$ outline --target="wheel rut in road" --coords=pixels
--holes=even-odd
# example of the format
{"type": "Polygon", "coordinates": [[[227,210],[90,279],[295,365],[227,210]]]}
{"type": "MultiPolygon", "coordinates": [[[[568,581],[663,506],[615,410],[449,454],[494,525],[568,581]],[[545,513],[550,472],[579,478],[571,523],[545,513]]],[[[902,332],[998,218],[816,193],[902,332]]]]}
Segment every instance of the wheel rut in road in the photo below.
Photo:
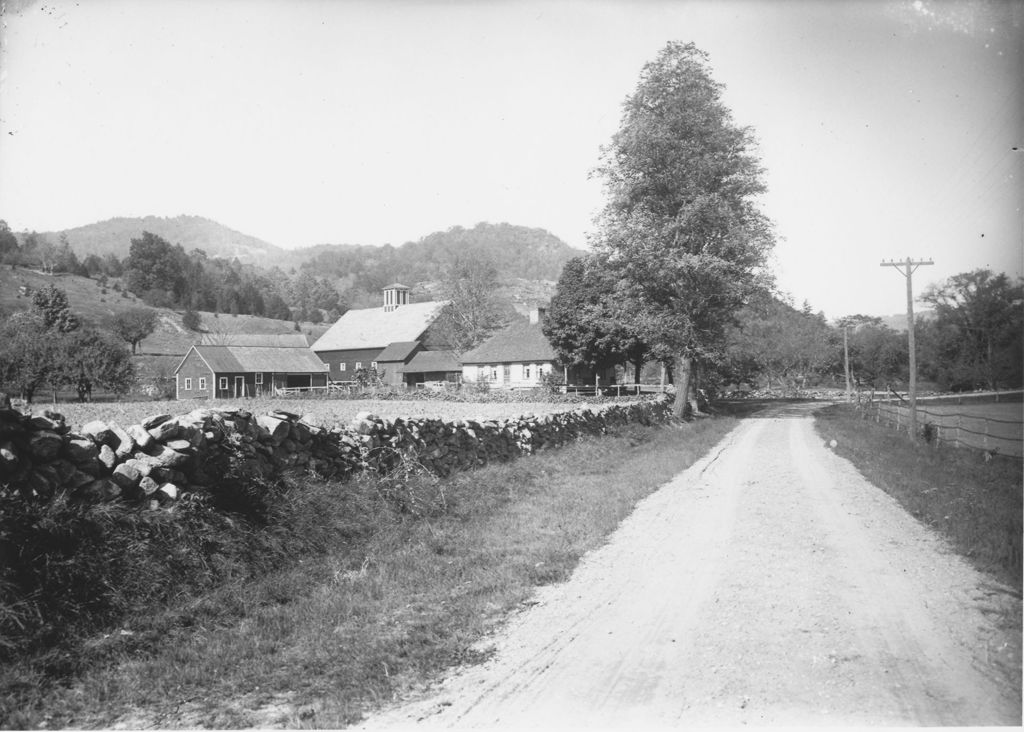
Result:
{"type": "Polygon", "coordinates": [[[812,405],[796,405],[744,421],[702,459],[640,503],[604,546],[586,555],[568,582],[539,589],[534,606],[515,615],[488,643],[494,654],[483,665],[462,669],[419,696],[367,720],[362,728],[378,729],[421,722],[429,726],[594,726],[607,727],[703,725],[1020,725],[1020,631],[994,625],[996,603],[1019,613],[1020,601],[1010,593],[990,591],[994,583],[950,551],[943,541],[823,445],[813,430],[812,405]]]}

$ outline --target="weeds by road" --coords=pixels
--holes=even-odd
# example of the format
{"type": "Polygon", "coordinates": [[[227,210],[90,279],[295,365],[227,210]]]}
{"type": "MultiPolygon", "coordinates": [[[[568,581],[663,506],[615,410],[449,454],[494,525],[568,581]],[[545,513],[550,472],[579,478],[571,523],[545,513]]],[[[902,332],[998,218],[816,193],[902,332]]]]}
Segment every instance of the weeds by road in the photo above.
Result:
{"type": "Polygon", "coordinates": [[[966,449],[936,448],[923,444],[914,444],[891,429],[860,418],[852,406],[837,405],[817,412],[816,427],[823,440],[837,440],[836,452],[851,461],[871,482],[891,495],[911,514],[943,535],[958,552],[983,571],[989,572],[1020,593],[1022,581],[1022,474],[1020,460],[997,456],[987,459],[981,453],[966,449]]]}
{"type": "Polygon", "coordinates": [[[78,639],[70,676],[28,659],[0,670],[0,719],[5,727],[156,727],[343,726],[373,707],[474,656],[473,645],[511,610],[528,601],[533,587],[565,579],[584,552],[600,544],[641,499],[701,456],[737,423],[720,417],[673,428],[628,428],[614,435],[438,481],[423,475],[384,488],[366,477],[349,483],[310,482],[294,495],[307,509],[289,512],[289,524],[260,526],[270,537],[260,545],[272,553],[275,531],[286,548],[290,535],[326,524],[338,528],[331,543],[291,559],[270,573],[248,580],[243,573],[212,591],[187,594],[161,607],[142,607],[106,632],[78,639]]]}

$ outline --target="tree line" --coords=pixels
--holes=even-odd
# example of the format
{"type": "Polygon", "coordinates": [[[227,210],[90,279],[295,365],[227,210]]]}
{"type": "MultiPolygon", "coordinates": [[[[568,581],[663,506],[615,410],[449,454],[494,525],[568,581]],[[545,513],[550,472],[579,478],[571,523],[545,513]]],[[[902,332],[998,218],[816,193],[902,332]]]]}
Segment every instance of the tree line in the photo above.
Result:
{"type": "Polygon", "coordinates": [[[266,270],[234,260],[211,258],[198,248],[186,253],[182,245],[174,245],[149,231],[131,240],[129,255],[122,260],[112,253],[101,256],[90,254],[80,260],[64,233],[56,246],[34,232],[27,232],[20,243],[4,221],[0,221],[0,263],[37,268],[47,273],[66,273],[94,278],[102,282],[117,280],[120,287],[134,293],[150,306],[230,314],[246,314],[291,321],[332,322],[347,310],[347,305],[331,281],[308,270],[288,273],[277,267],[266,270]]]}
{"type": "Polygon", "coordinates": [[[118,393],[128,392],[135,380],[135,368],[124,339],[113,332],[84,322],[71,311],[65,291],[51,286],[34,292],[31,309],[15,313],[0,321],[0,385],[6,390],[22,397],[28,402],[45,390],[51,392],[56,402],[58,392],[68,389],[74,390],[82,402],[91,399],[93,390],[98,388],[118,393]]]}
{"type": "MultiPolygon", "coordinates": [[[[742,387],[781,391],[821,386],[844,387],[847,364],[854,389],[881,390],[906,387],[909,377],[907,332],[889,327],[878,317],[856,314],[828,322],[822,312],[814,312],[807,302],[799,309],[766,287],[752,291],[745,303],[731,314],[719,339],[705,343],[697,365],[701,386],[719,392],[742,387]]],[[[1016,389],[1024,384],[1024,283],[981,268],[927,287],[918,299],[932,310],[914,323],[919,377],[941,391],[1016,389]]],[[[637,382],[644,364],[659,361],[672,373],[672,352],[658,351],[624,315],[621,302],[615,297],[614,267],[595,254],[568,262],[559,281],[543,328],[564,362],[600,369],[616,366],[628,367],[637,382]]]]}

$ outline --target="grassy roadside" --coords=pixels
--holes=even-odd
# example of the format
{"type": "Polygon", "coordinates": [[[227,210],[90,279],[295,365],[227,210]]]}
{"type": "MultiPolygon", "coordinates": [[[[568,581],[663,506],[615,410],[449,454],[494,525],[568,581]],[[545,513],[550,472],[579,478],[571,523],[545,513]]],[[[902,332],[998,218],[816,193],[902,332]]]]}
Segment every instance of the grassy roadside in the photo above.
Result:
{"type": "Polygon", "coordinates": [[[700,457],[737,423],[733,418],[722,417],[669,428],[628,427],[613,435],[437,481],[422,475],[382,485],[365,478],[347,483],[309,482],[294,497],[309,504],[307,519],[336,527],[334,542],[258,579],[237,579],[208,592],[180,598],[160,610],[143,610],[128,617],[120,627],[82,642],[75,675],[56,684],[39,665],[26,660],[0,671],[0,723],[13,728],[110,727],[119,720],[128,727],[210,727],[293,726],[340,727],[453,665],[473,659],[472,645],[508,613],[529,598],[533,587],[565,579],[585,552],[599,545],[642,498],[700,457]]]}
{"type": "Polygon", "coordinates": [[[852,406],[836,405],[817,412],[815,423],[818,433],[826,440],[837,439],[836,452],[853,463],[871,482],[891,495],[912,515],[944,536],[955,550],[980,570],[990,573],[1019,594],[1022,586],[1022,473],[1020,460],[997,456],[987,462],[982,454],[970,450],[938,449],[922,444],[915,445],[889,428],[861,419],[852,406]]]}

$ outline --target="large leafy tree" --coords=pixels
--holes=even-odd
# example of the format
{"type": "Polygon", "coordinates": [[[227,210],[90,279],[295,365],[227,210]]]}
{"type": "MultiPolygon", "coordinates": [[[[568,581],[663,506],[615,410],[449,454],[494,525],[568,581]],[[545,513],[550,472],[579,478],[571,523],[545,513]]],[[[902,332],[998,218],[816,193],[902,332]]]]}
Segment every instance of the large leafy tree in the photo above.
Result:
{"type": "Polygon", "coordinates": [[[144,231],[140,237],[131,240],[129,254],[124,263],[124,274],[127,288],[138,295],[158,304],[169,305],[181,298],[188,288],[189,280],[190,263],[181,246],[173,246],[158,235],[144,231]]]}
{"type": "Polygon", "coordinates": [[[758,377],[764,378],[769,389],[777,386],[806,387],[808,380],[820,379],[834,369],[838,355],[836,334],[825,321],[822,315],[813,313],[808,306],[800,311],[767,292],[763,291],[754,294],[737,315],[736,324],[727,331],[726,372],[738,381],[751,381],[758,377]]]}
{"type": "Polygon", "coordinates": [[[624,296],[630,300],[634,327],[646,342],[673,355],[677,387],[675,413],[681,416],[694,401],[690,393],[694,361],[720,357],[726,326],[758,281],[775,238],[770,223],[755,205],[755,197],[764,190],[751,129],[737,126],[721,99],[723,87],[711,78],[707,55],[693,45],[672,42],[644,67],[635,93],[626,100],[620,127],[604,152],[597,173],[605,182],[608,200],[600,218],[595,245],[615,269],[624,286],[624,296]]]}
{"type": "Polygon", "coordinates": [[[487,259],[457,255],[452,258],[440,291],[441,298],[448,303],[432,328],[438,339],[446,343],[457,353],[462,354],[478,345],[492,333],[508,322],[509,314],[503,311],[496,298],[498,282],[496,269],[487,259]]]}
{"type": "Polygon", "coordinates": [[[64,371],[62,383],[76,390],[80,401],[90,400],[94,388],[106,389],[118,394],[127,392],[135,378],[134,364],[127,349],[111,335],[95,329],[87,328],[68,335],[60,346],[68,357],[64,371]]]}
{"type": "Polygon", "coordinates": [[[158,320],[156,311],[150,308],[142,307],[132,307],[118,313],[111,317],[109,321],[109,329],[117,336],[130,345],[132,354],[136,353],[139,343],[155,331],[158,320]]]}
{"type": "Polygon", "coordinates": [[[49,373],[54,364],[52,356],[53,339],[46,337],[46,326],[41,315],[33,311],[21,311],[0,322],[0,388],[5,391],[19,394],[30,403],[36,392],[49,381],[49,373]]]}
{"type": "Polygon", "coordinates": [[[17,253],[19,248],[17,237],[10,229],[6,221],[0,219],[0,262],[10,261],[17,253]]]}
{"type": "Polygon", "coordinates": [[[908,341],[905,333],[898,332],[883,324],[879,317],[856,314],[841,318],[836,322],[840,333],[845,330],[847,335],[851,379],[857,387],[883,388],[895,382],[905,382],[908,378],[908,341]]]}
{"type": "Polygon", "coordinates": [[[632,364],[637,382],[649,350],[648,346],[631,327],[631,318],[627,310],[628,298],[619,297],[617,291],[619,284],[606,262],[594,255],[576,257],[568,262],[563,269],[543,323],[543,332],[564,363],[584,366],[594,369],[603,369],[626,361],[632,364]]]}
{"type": "Polygon", "coordinates": [[[995,274],[986,268],[951,276],[944,283],[929,286],[921,296],[921,300],[933,306],[936,318],[933,325],[925,326],[923,349],[926,354],[925,371],[942,383],[963,388],[994,388],[1021,385],[1024,354],[1021,337],[1024,332],[1024,284],[1020,279],[1013,281],[1004,273],[995,274]]]}
{"type": "Polygon", "coordinates": [[[66,333],[76,330],[79,326],[79,321],[71,310],[66,292],[52,284],[36,291],[33,296],[32,304],[34,312],[41,317],[44,329],[66,333]]]}

